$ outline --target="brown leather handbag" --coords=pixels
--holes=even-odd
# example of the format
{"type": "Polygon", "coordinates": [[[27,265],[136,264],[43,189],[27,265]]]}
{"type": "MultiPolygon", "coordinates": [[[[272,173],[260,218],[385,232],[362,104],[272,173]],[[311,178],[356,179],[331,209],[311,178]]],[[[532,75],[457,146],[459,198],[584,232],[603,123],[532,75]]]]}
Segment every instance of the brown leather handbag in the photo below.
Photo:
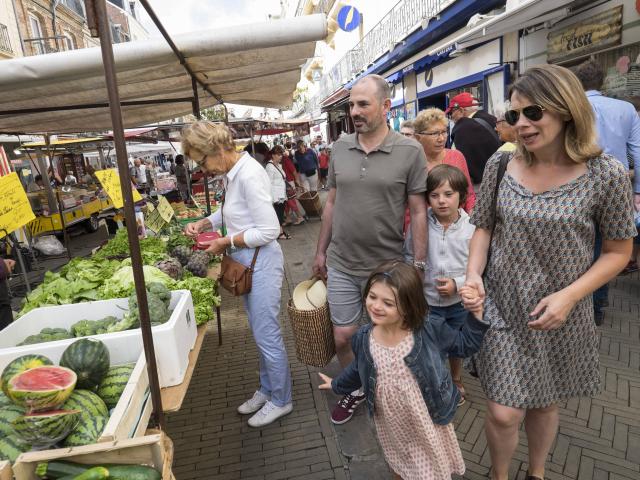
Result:
{"type": "Polygon", "coordinates": [[[233,259],[230,255],[224,254],[221,265],[221,269],[218,281],[224,288],[235,296],[238,296],[250,293],[252,288],[252,275],[260,248],[261,247],[257,247],[252,260],[251,265],[247,267],[233,259]]]}

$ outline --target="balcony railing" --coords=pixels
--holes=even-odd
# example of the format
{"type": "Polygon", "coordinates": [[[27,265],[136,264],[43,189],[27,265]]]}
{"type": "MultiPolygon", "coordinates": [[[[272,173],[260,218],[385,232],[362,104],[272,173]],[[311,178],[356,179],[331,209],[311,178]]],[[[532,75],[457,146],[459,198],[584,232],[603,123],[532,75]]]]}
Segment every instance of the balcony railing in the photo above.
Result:
{"type": "Polygon", "coordinates": [[[8,29],[6,25],[0,23],[0,51],[10,54],[14,54],[11,44],[8,29]]]}
{"type": "MultiPolygon", "coordinates": [[[[455,0],[400,0],[383,18],[373,29],[369,31],[359,43],[342,57],[322,78],[317,95],[320,102],[359,73],[367,68],[377,59],[393,48],[411,33],[436,16],[455,0]]],[[[318,105],[318,101],[313,98],[308,105],[318,105]]],[[[308,108],[304,108],[309,113],[313,112],[308,108]]]]}

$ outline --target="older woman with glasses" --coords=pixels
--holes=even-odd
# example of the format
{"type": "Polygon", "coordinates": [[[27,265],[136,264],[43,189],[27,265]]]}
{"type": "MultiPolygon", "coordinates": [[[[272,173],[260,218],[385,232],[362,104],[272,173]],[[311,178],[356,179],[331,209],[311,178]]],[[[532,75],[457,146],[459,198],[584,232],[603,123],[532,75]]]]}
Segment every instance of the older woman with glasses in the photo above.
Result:
{"type": "Polygon", "coordinates": [[[627,264],[635,231],[630,183],[622,164],[598,148],[592,110],[579,81],[568,69],[554,65],[542,65],[531,68],[516,80],[509,92],[511,107],[505,114],[505,121],[515,128],[518,140],[516,152],[511,155],[498,153],[487,162],[479,196],[471,221],[477,227],[471,241],[466,284],[477,287],[481,296],[464,304],[471,309],[485,299],[485,318],[491,323],[478,357],[478,369],[482,386],[488,400],[485,428],[492,462],[492,479],[507,480],[511,459],[518,445],[519,427],[523,420],[528,441],[528,480],[544,480],[546,459],[557,434],[559,422],[559,403],[575,397],[593,397],[600,392],[598,341],[591,296],[593,291],[616,276],[627,264]],[[603,237],[602,254],[596,262],[592,260],[597,229],[603,237]],[[509,159],[504,176],[496,188],[500,158],[509,159]]]}
{"type": "Polygon", "coordinates": [[[258,348],[260,368],[260,387],[251,398],[238,407],[239,414],[255,414],[247,421],[251,427],[261,427],[292,411],[292,391],[289,364],[278,318],[281,300],[281,287],[284,273],[282,252],[277,240],[281,227],[272,204],[271,186],[265,168],[246,152],[237,153],[231,132],[226,126],[204,121],[198,121],[185,128],[182,134],[182,152],[193,159],[209,174],[223,176],[225,187],[225,199],[221,208],[209,217],[190,224],[186,227],[186,234],[193,237],[206,230],[217,230],[223,226],[227,229],[224,237],[211,241],[207,251],[213,254],[220,254],[227,251],[235,261],[249,267],[259,246],[253,273],[251,292],[242,296],[251,330],[258,348]]]}
{"type": "Polygon", "coordinates": [[[464,173],[468,183],[467,197],[462,207],[466,212],[470,213],[475,205],[476,197],[473,187],[465,159],[461,152],[446,148],[446,144],[448,137],[448,122],[445,114],[442,110],[435,108],[430,108],[420,112],[413,122],[414,132],[414,136],[418,142],[422,145],[427,159],[427,168],[429,172],[435,165],[446,164],[456,167],[464,173]]]}

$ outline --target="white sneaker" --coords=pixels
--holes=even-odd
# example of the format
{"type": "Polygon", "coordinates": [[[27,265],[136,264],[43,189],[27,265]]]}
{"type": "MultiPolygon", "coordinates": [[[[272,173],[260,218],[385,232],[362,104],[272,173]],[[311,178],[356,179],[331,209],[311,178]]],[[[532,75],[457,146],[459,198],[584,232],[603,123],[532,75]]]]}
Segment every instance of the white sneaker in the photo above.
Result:
{"type": "Polygon", "coordinates": [[[261,427],[269,424],[281,417],[288,414],[292,411],[293,407],[292,402],[282,407],[278,407],[270,401],[267,401],[259,411],[248,420],[249,427],[261,427]]]}
{"type": "Polygon", "coordinates": [[[259,391],[256,391],[251,399],[248,400],[241,405],[237,409],[238,413],[245,415],[254,413],[261,409],[271,398],[259,391]]]}

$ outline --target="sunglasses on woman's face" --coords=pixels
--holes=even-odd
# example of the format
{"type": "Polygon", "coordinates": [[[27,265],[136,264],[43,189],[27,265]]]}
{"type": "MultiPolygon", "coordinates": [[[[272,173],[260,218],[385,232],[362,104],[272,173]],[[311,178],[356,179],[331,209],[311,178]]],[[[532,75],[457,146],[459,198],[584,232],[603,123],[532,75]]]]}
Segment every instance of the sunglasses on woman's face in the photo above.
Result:
{"type": "Polygon", "coordinates": [[[518,121],[520,117],[520,112],[528,119],[532,121],[538,121],[542,118],[545,108],[538,104],[525,107],[521,109],[516,109],[508,110],[505,114],[505,120],[509,125],[514,126],[518,121]]]}

